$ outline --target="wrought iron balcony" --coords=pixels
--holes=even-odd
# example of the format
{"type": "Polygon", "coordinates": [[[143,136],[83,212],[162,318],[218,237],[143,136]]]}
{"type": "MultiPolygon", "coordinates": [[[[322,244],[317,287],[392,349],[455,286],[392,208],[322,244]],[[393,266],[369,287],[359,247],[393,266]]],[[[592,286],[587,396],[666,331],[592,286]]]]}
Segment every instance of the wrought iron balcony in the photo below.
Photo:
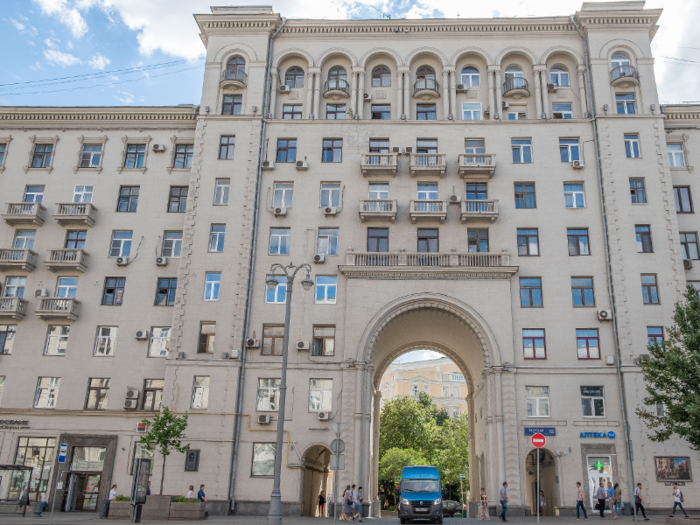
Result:
{"type": "Polygon", "coordinates": [[[64,269],[72,270],[76,270],[84,273],[87,269],[86,260],[89,255],[88,253],[81,249],[57,249],[49,251],[45,264],[48,269],[53,272],[64,269]]]}
{"type": "Polygon", "coordinates": [[[631,83],[635,85],[639,85],[639,77],[636,68],[630,65],[623,65],[612,69],[611,74],[611,85],[615,86],[619,84],[626,83],[631,83]]]}
{"type": "Polygon", "coordinates": [[[497,219],[499,214],[498,207],[498,200],[466,200],[461,202],[461,213],[460,217],[463,222],[466,222],[470,220],[488,220],[493,222],[497,219]]]}
{"type": "Polygon", "coordinates": [[[85,225],[90,227],[94,225],[97,213],[97,208],[90,203],[56,203],[56,210],[53,215],[54,219],[62,226],[85,225]]]}
{"type": "Polygon", "coordinates": [[[496,163],[495,154],[460,154],[458,170],[461,177],[468,180],[486,180],[492,178],[496,167],[496,163]]]}
{"type": "Polygon", "coordinates": [[[366,200],[361,200],[359,204],[359,214],[362,222],[375,219],[378,220],[383,220],[388,219],[392,221],[396,220],[397,208],[397,200],[381,199],[368,199],[366,200]]]}
{"type": "Polygon", "coordinates": [[[32,203],[8,203],[6,213],[2,214],[3,220],[10,226],[25,224],[32,224],[40,226],[44,223],[45,219],[46,208],[36,201],[32,203]]]}
{"type": "Polygon", "coordinates": [[[373,175],[386,175],[395,176],[397,172],[397,154],[393,153],[370,153],[368,154],[363,154],[361,166],[362,175],[366,177],[373,175]]]}
{"type": "Polygon", "coordinates": [[[28,301],[18,297],[2,297],[0,300],[0,319],[5,318],[9,318],[17,320],[23,319],[26,315],[27,305],[28,301]]]}
{"type": "Polygon", "coordinates": [[[35,311],[38,318],[43,319],[48,319],[55,318],[66,319],[76,321],[79,317],[79,308],[80,302],[73,298],[39,298],[39,303],[35,311]]]}
{"type": "Polygon", "coordinates": [[[245,88],[247,85],[247,74],[241,69],[233,68],[231,69],[225,69],[222,73],[221,81],[220,83],[222,87],[228,86],[245,88]]]}
{"type": "Polygon", "coordinates": [[[439,98],[440,96],[439,90],[440,86],[438,81],[430,78],[424,79],[417,79],[414,85],[414,89],[413,94],[414,97],[429,98],[439,98]]]}
{"type": "Polygon", "coordinates": [[[334,97],[349,98],[350,95],[349,90],[348,82],[343,79],[330,79],[325,82],[324,86],[324,90],[323,94],[324,98],[334,97]]]}
{"type": "Polygon", "coordinates": [[[517,96],[526,98],[530,96],[529,85],[527,80],[521,77],[513,77],[507,78],[503,86],[503,97],[515,97],[517,96]]]}
{"type": "Polygon", "coordinates": [[[444,175],[446,170],[446,154],[430,153],[412,153],[410,157],[410,165],[409,169],[412,176],[419,175],[444,175]]]}
{"type": "Polygon", "coordinates": [[[418,220],[437,220],[444,222],[447,214],[448,202],[440,200],[411,200],[410,202],[409,215],[412,222],[416,222],[418,220]]]}
{"type": "Polygon", "coordinates": [[[5,271],[20,270],[30,272],[34,270],[36,266],[37,253],[28,249],[0,249],[0,271],[7,272],[5,271]]]}

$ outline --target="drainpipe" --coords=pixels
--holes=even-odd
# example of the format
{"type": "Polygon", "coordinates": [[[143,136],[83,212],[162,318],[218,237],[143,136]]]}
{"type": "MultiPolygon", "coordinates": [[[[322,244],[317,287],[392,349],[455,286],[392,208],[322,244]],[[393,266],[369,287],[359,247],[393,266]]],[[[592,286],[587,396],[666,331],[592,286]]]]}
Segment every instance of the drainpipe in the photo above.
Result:
{"type": "MultiPolygon", "coordinates": [[[[586,71],[589,110],[591,114],[591,121],[594,140],[597,173],[599,185],[599,192],[604,238],[608,291],[611,308],[613,312],[612,320],[614,335],[614,343],[616,355],[616,369],[625,440],[625,450],[627,462],[628,488],[631,498],[634,492],[634,480],[629,423],[628,422],[626,398],[624,391],[624,382],[621,371],[621,356],[617,318],[614,299],[614,289],[612,279],[612,271],[610,259],[610,250],[605,201],[603,187],[602,164],[597,126],[595,98],[592,86],[588,41],[576,23],[573,15],[569,18],[582,39],[586,71]]],[[[633,521],[637,519],[633,511],[633,521]]],[[[631,506],[633,500],[629,500],[631,506]]]]}
{"type": "Polygon", "coordinates": [[[262,180],[262,164],[264,159],[266,126],[269,109],[270,97],[270,77],[273,52],[273,42],[288,20],[282,16],[282,24],[271,37],[268,44],[267,61],[265,73],[265,89],[263,103],[262,118],[257,175],[251,245],[249,255],[250,264],[248,274],[248,286],[246,294],[246,301],[244,323],[241,341],[241,365],[238,372],[236,395],[236,415],[234,416],[233,447],[230,469],[231,474],[229,482],[229,498],[230,506],[229,513],[235,513],[236,502],[235,497],[235,480],[237,472],[239,447],[241,428],[241,416],[243,412],[244,386],[246,367],[247,350],[246,343],[247,335],[249,331],[256,257],[257,238],[260,208],[260,199],[262,180]]]}

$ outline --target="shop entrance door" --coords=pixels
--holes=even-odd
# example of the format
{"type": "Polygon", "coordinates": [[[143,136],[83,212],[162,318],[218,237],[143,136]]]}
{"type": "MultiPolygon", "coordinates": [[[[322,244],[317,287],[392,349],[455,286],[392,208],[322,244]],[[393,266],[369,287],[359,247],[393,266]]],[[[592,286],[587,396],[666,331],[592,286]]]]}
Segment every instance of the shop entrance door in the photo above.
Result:
{"type": "MultiPolygon", "coordinates": [[[[594,509],[598,502],[597,495],[597,489],[603,481],[607,490],[607,483],[610,482],[614,484],[611,466],[610,456],[601,456],[599,457],[588,457],[588,467],[589,489],[591,508],[594,509]]],[[[608,500],[606,500],[606,512],[609,512],[608,500]]]]}
{"type": "Polygon", "coordinates": [[[72,472],[70,483],[70,497],[68,511],[94,511],[97,509],[99,494],[99,485],[101,473],[91,472],[72,472]]]}

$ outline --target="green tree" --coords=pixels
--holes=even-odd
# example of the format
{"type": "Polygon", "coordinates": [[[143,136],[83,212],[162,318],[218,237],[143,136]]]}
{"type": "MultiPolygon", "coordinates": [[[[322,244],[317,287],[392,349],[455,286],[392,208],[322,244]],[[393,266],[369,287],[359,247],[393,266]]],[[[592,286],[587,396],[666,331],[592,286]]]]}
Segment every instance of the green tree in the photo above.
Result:
{"type": "Polygon", "coordinates": [[[449,420],[449,415],[445,409],[440,409],[437,405],[433,403],[432,398],[428,394],[423,392],[419,392],[418,401],[426,410],[430,418],[432,418],[438,426],[442,426],[446,420],[449,420]]]}
{"type": "Polygon", "coordinates": [[[388,449],[394,448],[405,449],[412,449],[422,454],[428,461],[432,461],[432,457],[435,451],[435,443],[438,426],[425,406],[414,399],[401,397],[387,401],[380,415],[380,437],[379,441],[380,459],[388,449]]]}
{"type": "Polygon", "coordinates": [[[412,449],[393,448],[386,451],[379,462],[379,477],[380,481],[386,482],[390,485],[394,483],[395,478],[400,478],[404,467],[415,465],[424,465],[428,462],[420,453],[412,449]]]}
{"type": "Polygon", "coordinates": [[[443,483],[459,487],[460,483],[459,474],[467,475],[462,484],[463,490],[468,490],[469,451],[468,420],[468,414],[463,414],[454,419],[446,419],[439,433],[439,450],[436,463],[443,483]]]}
{"type": "Polygon", "coordinates": [[[638,409],[637,413],[654,433],[649,436],[651,440],[660,442],[667,441],[672,435],[676,435],[687,441],[694,450],[700,450],[700,299],[692,286],[688,285],[683,301],[675,304],[674,325],[666,329],[668,335],[661,344],[648,344],[648,353],[640,361],[646,384],[647,396],[643,402],[648,406],[664,405],[663,415],[645,408],[638,409]]]}
{"type": "Polygon", "coordinates": [[[143,419],[143,423],[150,425],[150,429],[146,434],[141,437],[140,441],[148,450],[152,451],[157,448],[163,457],[160,488],[160,495],[163,495],[164,475],[167,456],[174,450],[183,453],[190,449],[190,444],[183,445],[182,440],[186,439],[184,432],[187,426],[188,417],[186,413],[182,418],[177,416],[171,412],[168,407],[164,407],[162,413],[156,414],[152,422],[143,419]]]}

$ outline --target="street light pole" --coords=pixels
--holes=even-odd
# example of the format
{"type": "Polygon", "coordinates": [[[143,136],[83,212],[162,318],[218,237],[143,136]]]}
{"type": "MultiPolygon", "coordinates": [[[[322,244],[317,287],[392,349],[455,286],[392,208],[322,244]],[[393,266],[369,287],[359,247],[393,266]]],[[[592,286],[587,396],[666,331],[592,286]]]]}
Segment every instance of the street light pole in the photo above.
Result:
{"type": "Polygon", "coordinates": [[[281,525],[281,466],[283,451],[284,423],[286,394],[286,376],[287,366],[293,284],[297,274],[300,270],[305,269],[307,273],[305,278],[301,282],[304,289],[309,290],[314,284],[309,275],[311,268],[307,263],[296,267],[291,263],[286,267],[277,263],[271,266],[272,275],[265,281],[268,289],[274,291],[279,284],[275,274],[280,269],[286,278],[286,290],[285,327],[283,343],[283,353],[279,399],[277,431],[276,441],[273,488],[271,495],[268,517],[268,525],[281,525]]]}

